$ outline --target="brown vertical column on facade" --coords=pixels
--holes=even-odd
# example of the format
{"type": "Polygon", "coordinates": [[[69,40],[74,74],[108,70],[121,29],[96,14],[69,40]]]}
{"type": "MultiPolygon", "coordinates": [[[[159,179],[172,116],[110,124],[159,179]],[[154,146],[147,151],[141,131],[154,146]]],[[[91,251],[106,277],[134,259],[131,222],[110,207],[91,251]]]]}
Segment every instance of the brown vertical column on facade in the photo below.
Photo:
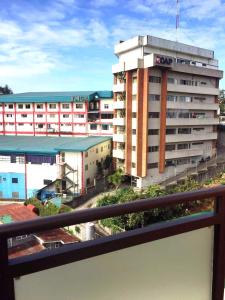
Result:
{"type": "Polygon", "coordinates": [[[142,177],[146,176],[147,172],[147,148],[148,140],[147,142],[148,134],[147,136],[148,126],[148,69],[138,69],[137,74],[137,114],[136,112],[137,123],[136,136],[137,134],[136,155],[136,164],[137,176],[142,177]]]}
{"type": "Polygon", "coordinates": [[[126,72],[126,125],[125,123],[126,128],[126,132],[125,149],[125,171],[127,174],[131,174],[131,169],[132,149],[132,73],[133,72],[130,71],[126,72]]]}
{"type": "Polygon", "coordinates": [[[160,134],[159,153],[159,173],[163,173],[165,170],[165,152],[166,132],[166,121],[167,101],[167,81],[168,73],[166,69],[164,70],[162,70],[162,74],[161,91],[160,119],[160,134]]]}

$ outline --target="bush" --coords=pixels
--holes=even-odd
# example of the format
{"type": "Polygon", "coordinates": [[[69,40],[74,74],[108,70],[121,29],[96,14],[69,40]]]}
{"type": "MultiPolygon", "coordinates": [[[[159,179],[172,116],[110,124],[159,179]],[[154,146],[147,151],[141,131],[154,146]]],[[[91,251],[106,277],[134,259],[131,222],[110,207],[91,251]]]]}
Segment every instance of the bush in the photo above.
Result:
{"type": "Polygon", "coordinates": [[[59,210],[60,215],[62,213],[67,213],[72,211],[72,210],[69,206],[62,204],[59,210]]]}

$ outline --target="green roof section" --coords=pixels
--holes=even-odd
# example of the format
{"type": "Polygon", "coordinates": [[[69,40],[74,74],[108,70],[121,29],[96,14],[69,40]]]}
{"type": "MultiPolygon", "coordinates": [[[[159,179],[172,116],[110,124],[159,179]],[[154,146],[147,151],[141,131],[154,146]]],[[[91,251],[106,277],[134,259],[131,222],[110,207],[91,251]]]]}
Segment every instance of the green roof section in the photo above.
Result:
{"type": "Polygon", "coordinates": [[[95,136],[81,137],[54,137],[46,136],[42,137],[36,136],[0,136],[0,153],[3,154],[11,153],[24,154],[47,154],[54,155],[58,153],[63,151],[68,152],[84,152],[93,147],[103,142],[112,140],[112,137],[95,136]]]}
{"type": "Polygon", "coordinates": [[[78,102],[91,101],[95,99],[112,99],[113,97],[113,92],[111,91],[72,91],[68,92],[32,92],[16,94],[2,95],[0,95],[0,102],[9,103],[40,103],[51,102],[49,103],[58,102],[78,102]]]}

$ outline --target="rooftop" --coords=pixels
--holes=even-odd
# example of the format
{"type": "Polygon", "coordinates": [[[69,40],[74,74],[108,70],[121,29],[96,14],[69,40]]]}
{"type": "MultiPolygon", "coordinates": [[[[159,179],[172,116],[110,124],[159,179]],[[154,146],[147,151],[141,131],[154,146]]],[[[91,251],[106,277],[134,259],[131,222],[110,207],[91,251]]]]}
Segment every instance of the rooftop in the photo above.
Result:
{"type": "Polygon", "coordinates": [[[94,136],[84,137],[55,137],[21,136],[0,136],[0,153],[14,153],[29,154],[27,153],[34,154],[56,154],[61,151],[70,152],[82,152],[86,151],[90,148],[99,144],[106,141],[110,141],[111,137],[94,136]]]}
{"type": "Polygon", "coordinates": [[[109,99],[113,98],[113,94],[112,91],[106,91],[81,91],[59,92],[31,92],[15,94],[4,95],[0,95],[0,101],[4,102],[13,103],[33,103],[54,102],[81,102],[86,100],[89,101],[100,98],[103,99],[109,99]]]}
{"type": "Polygon", "coordinates": [[[127,40],[120,43],[115,46],[115,54],[119,54],[142,46],[146,46],[174,51],[178,53],[182,53],[191,54],[196,56],[203,57],[210,59],[214,59],[214,51],[203,48],[197,47],[192,45],[188,45],[183,43],[178,42],[160,38],[149,35],[145,35],[147,36],[137,36],[133,38],[127,40]]]}

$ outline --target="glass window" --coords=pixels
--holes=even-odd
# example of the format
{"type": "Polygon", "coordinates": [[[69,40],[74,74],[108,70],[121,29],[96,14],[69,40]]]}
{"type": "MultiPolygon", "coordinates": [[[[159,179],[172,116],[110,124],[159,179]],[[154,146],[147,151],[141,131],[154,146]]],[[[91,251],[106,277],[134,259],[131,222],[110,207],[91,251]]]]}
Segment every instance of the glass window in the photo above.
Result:
{"type": "Polygon", "coordinates": [[[168,95],[167,97],[167,101],[169,101],[176,102],[177,100],[177,96],[173,95],[168,95]]]}
{"type": "Polygon", "coordinates": [[[148,129],[148,135],[158,135],[159,134],[159,130],[157,129],[148,129]]]}
{"type": "Polygon", "coordinates": [[[191,134],[191,128],[178,128],[178,134],[191,134]]]}
{"type": "Polygon", "coordinates": [[[175,150],[176,146],[175,144],[167,144],[165,148],[166,151],[171,151],[175,150]]]}
{"type": "Polygon", "coordinates": [[[168,118],[176,118],[177,116],[177,112],[175,111],[167,111],[166,116],[168,118]]]}
{"type": "Polygon", "coordinates": [[[189,149],[190,148],[190,144],[184,143],[182,144],[178,144],[177,147],[178,150],[189,149]]]}
{"type": "Polygon", "coordinates": [[[44,116],[41,114],[37,114],[37,118],[42,118],[44,116]]]}
{"type": "Polygon", "coordinates": [[[13,109],[13,104],[9,104],[8,107],[9,109],[13,109]]]}
{"type": "Polygon", "coordinates": [[[18,183],[18,178],[12,178],[12,183],[18,183]]]}
{"type": "Polygon", "coordinates": [[[43,109],[43,104],[37,104],[37,109],[43,109]]]}
{"type": "Polygon", "coordinates": [[[109,125],[107,124],[102,124],[102,130],[109,130],[109,125]]]}
{"type": "Polygon", "coordinates": [[[113,119],[113,114],[101,114],[101,119],[113,119]]]}
{"type": "Polygon", "coordinates": [[[26,109],[30,109],[31,105],[30,107],[30,104],[26,104],[25,107],[26,109]]]}
{"type": "Polygon", "coordinates": [[[172,134],[176,134],[176,128],[168,128],[167,127],[166,132],[167,135],[172,134]]]}
{"type": "Polygon", "coordinates": [[[132,134],[135,135],[136,133],[136,129],[132,129],[132,134]]]}
{"type": "Polygon", "coordinates": [[[136,163],[132,162],[132,168],[136,168],[136,163]]]}
{"type": "Polygon", "coordinates": [[[90,129],[93,130],[97,130],[97,124],[90,124],[90,129]]]}
{"type": "Polygon", "coordinates": [[[170,84],[174,84],[175,83],[175,79],[171,77],[168,77],[168,83],[170,84]]]}
{"type": "Polygon", "coordinates": [[[160,95],[154,94],[150,94],[149,96],[149,100],[152,101],[159,101],[160,99],[160,95]]]}
{"type": "Polygon", "coordinates": [[[49,104],[49,108],[52,109],[56,109],[56,104],[49,104]]]}
{"type": "Polygon", "coordinates": [[[89,170],[88,169],[88,164],[86,164],[85,167],[85,171],[89,170]]]}
{"type": "Polygon", "coordinates": [[[83,104],[81,103],[76,103],[76,108],[78,109],[82,109],[83,108],[83,104]]]}
{"type": "Polygon", "coordinates": [[[151,169],[158,168],[158,163],[148,163],[147,166],[148,169],[151,169]]]}
{"type": "Polygon", "coordinates": [[[149,118],[159,118],[159,112],[149,112],[148,115],[149,118]]]}
{"type": "Polygon", "coordinates": [[[69,114],[63,114],[63,118],[69,118],[69,114]]]}
{"type": "Polygon", "coordinates": [[[157,152],[158,150],[158,146],[152,146],[148,147],[148,152],[157,152]]]}
{"type": "Polygon", "coordinates": [[[161,83],[161,77],[153,76],[149,76],[149,82],[156,83],[161,83]]]}
{"type": "Polygon", "coordinates": [[[136,146],[132,146],[132,151],[136,151],[136,146]]]}
{"type": "Polygon", "coordinates": [[[23,118],[27,118],[27,114],[21,114],[22,119],[23,118]]]}
{"type": "Polygon", "coordinates": [[[23,104],[18,104],[18,108],[21,109],[23,109],[23,104]]]}
{"type": "Polygon", "coordinates": [[[104,104],[104,109],[109,109],[109,104],[104,104]]]}
{"type": "Polygon", "coordinates": [[[136,118],[136,112],[132,112],[132,118],[136,118]]]}
{"type": "Polygon", "coordinates": [[[69,109],[70,108],[70,104],[68,103],[63,103],[62,106],[63,109],[69,109]]]}

